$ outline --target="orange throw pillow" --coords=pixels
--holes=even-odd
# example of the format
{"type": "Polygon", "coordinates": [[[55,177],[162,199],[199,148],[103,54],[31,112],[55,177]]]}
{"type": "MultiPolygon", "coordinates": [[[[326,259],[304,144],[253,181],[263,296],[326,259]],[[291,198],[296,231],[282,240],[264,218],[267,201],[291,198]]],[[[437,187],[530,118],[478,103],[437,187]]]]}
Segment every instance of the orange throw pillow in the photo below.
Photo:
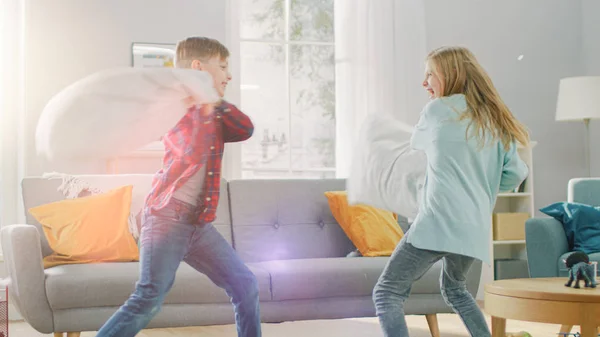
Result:
{"type": "Polygon", "coordinates": [[[133,186],[127,185],[102,194],[73,199],[69,199],[34,207],[28,210],[41,223],[45,235],[54,253],[44,258],[44,267],[47,268],[61,264],[82,263],[139,261],[139,249],[128,228],[128,217],[129,217],[133,186]]]}
{"type": "Polygon", "coordinates": [[[356,205],[350,206],[347,201],[347,195],[345,191],[329,191],[324,193],[328,200],[329,205],[333,215],[346,234],[363,256],[371,257],[376,256],[390,256],[393,252],[396,246],[403,236],[403,233],[397,221],[397,215],[391,212],[365,205],[356,205]]]}

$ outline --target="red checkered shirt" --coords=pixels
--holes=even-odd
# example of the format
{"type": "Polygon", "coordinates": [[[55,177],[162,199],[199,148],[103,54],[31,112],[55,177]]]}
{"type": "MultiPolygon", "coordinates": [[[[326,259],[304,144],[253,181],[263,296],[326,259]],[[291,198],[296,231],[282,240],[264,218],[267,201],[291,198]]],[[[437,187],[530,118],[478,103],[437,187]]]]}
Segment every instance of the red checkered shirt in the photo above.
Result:
{"type": "Polygon", "coordinates": [[[163,138],[166,152],[163,159],[163,167],[154,176],[151,190],[146,199],[146,205],[151,212],[159,210],[168,204],[175,191],[204,166],[206,166],[206,173],[202,191],[198,198],[197,206],[200,213],[197,223],[208,223],[214,221],[219,198],[221,175],[221,166],[225,142],[238,142],[248,139],[252,135],[254,127],[249,117],[232,104],[223,101],[215,109],[214,113],[209,116],[202,116],[200,107],[192,107],[176,126],[169,131],[163,138]]]}

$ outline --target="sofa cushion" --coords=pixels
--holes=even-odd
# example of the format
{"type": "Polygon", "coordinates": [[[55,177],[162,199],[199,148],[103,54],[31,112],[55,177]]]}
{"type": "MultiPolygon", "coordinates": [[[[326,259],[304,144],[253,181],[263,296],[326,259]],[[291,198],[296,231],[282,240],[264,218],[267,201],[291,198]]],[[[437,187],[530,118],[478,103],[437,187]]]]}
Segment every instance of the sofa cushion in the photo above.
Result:
{"type": "Polygon", "coordinates": [[[346,191],[329,191],[324,193],[327,198],[333,215],[341,227],[363,256],[369,257],[382,256],[391,256],[397,245],[403,236],[403,233],[397,221],[397,217],[394,213],[371,206],[362,204],[354,205],[349,205],[346,191]]]}
{"type": "Polygon", "coordinates": [[[128,220],[130,213],[131,197],[133,185],[125,185],[108,192],[83,198],[79,198],[59,201],[31,208],[29,211],[43,226],[44,233],[54,253],[44,258],[44,268],[65,264],[76,264],[100,262],[128,262],[139,261],[139,250],[128,228],[128,220]]]}
{"type": "MultiPolygon", "coordinates": [[[[347,258],[336,258],[306,259],[271,261],[254,264],[270,273],[272,285],[272,295],[274,301],[354,296],[371,296],[374,287],[386,264],[389,257],[365,257],[347,258]]],[[[439,260],[422,278],[413,284],[412,293],[429,294],[440,294],[439,280],[442,264],[439,260]]]]}
{"type": "Polygon", "coordinates": [[[260,180],[235,180],[229,182],[229,189],[234,245],[241,258],[247,262],[258,262],[276,260],[343,257],[355,248],[333,217],[324,191],[345,190],[345,180],[341,179],[302,179],[260,180]]]}
{"type": "MultiPolygon", "coordinates": [[[[63,265],[51,268],[45,270],[46,280],[46,291],[49,303],[53,310],[59,309],[110,306],[119,306],[123,304],[135,289],[135,284],[139,278],[139,262],[129,263],[107,263],[72,265],[63,265]]],[[[230,301],[225,291],[213,284],[208,277],[182,262],[177,272],[175,283],[165,299],[165,304],[173,303],[184,304],[224,303],[230,301]]],[[[259,287],[259,294],[261,301],[267,301],[271,299],[269,273],[262,268],[250,265],[249,267],[256,276],[259,287]]]]}

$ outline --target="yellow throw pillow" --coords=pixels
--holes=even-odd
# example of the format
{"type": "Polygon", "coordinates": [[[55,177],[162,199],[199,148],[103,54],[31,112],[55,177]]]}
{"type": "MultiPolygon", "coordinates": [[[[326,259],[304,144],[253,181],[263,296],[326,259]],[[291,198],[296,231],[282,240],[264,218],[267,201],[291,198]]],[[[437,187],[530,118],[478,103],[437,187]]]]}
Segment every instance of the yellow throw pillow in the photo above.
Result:
{"type": "Polygon", "coordinates": [[[127,185],[102,194],[73,199],[69,199],[34,207],[28,210],[40,223],[50,246],[54,253],[44,259],[44,268],[61,264],[74,263],[115,262],[139,261],[139,249],[128,228],[128,217],[129,217],[133,186],[127,185]]]}
{"type": "Polygon", "coordinates": [[[356,205],[350,206],[347,201],[347,193],[344,191],[329,191],[324,193],[328,200],[329,205],[333,215],[346,234],[363,256],[390,256],[403,236],[403,233],[397,221],[397,215],[391,212],[365,205],[356,205]]]}

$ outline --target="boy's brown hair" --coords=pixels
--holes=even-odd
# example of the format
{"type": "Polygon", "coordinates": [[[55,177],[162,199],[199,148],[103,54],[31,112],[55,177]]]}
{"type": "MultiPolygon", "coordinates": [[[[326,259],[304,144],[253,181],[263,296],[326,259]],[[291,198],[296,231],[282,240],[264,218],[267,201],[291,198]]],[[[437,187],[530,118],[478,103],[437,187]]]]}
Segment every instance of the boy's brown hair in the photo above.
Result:
{"type": "Polygon", "coordinates": [[[175,59],[175,68],[190,68],[193,60],[199,60],[205,62],[214,57],[217,56],[224,60],[229,57],[229,50],[217,40],[206,37],[189,37],[183,40],[182,40],[177,43],[175,59]]]}

